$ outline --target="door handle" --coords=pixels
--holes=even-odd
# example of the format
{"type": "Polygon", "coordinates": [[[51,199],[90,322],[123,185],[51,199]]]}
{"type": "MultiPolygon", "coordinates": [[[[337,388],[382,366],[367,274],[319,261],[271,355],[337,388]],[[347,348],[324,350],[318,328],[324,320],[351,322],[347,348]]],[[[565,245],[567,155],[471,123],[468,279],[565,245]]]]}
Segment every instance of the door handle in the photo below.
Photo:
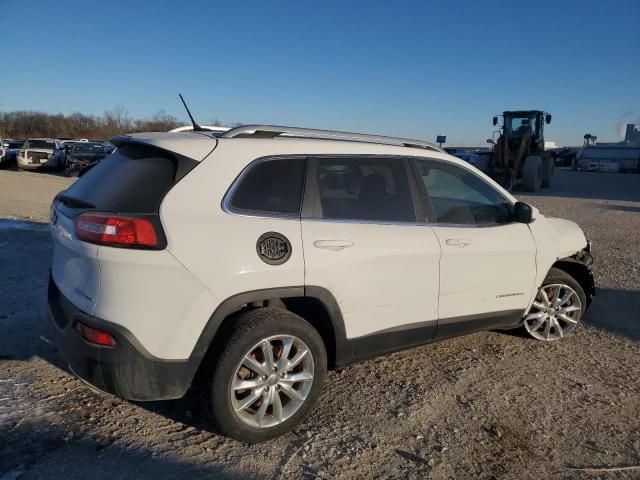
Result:
{"type": "Polygon", "coordinates": [[[343,249],[349,247],[353,246],[353,242],[344,240],[317,240],[312,243],[317,248],[324,249],[334,251],[338,251],[343,249]]]}
{"type": "Polygon", "coordinates": [[[471,241],[467,239],[457,238],[448,238],[450,239],[446,239],[445,243],[450,246],[461,247],[465,247],[471,244],[471,241]]]}

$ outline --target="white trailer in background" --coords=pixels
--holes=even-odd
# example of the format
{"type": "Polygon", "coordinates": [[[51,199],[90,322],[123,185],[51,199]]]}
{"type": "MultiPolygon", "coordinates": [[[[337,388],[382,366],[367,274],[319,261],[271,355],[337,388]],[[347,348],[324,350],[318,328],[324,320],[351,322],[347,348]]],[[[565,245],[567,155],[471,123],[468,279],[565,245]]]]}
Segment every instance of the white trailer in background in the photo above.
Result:
{"type": "Polygon", "coordinates": [[[602,146],[590,145],[578,152],[577,159],[577,169],[581,170],[615,172],[627,172],[640,173],[640,146],[628,146],[623,144],[622,146],[612,145],[602,146]]]}

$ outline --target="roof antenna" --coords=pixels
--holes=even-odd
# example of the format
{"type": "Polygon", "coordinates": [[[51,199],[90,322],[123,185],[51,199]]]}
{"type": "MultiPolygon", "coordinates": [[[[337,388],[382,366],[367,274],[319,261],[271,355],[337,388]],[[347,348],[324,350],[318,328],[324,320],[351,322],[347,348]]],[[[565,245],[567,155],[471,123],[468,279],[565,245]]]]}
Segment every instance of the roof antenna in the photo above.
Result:
{"type": "Polygon", "coordinates": [[[182,95],[179,92],[179,96],[186,110],[191,121],[193,127],[193,131],[206,131],[202,127],[198,125],[196,121],[194,119],[182,95]]]}

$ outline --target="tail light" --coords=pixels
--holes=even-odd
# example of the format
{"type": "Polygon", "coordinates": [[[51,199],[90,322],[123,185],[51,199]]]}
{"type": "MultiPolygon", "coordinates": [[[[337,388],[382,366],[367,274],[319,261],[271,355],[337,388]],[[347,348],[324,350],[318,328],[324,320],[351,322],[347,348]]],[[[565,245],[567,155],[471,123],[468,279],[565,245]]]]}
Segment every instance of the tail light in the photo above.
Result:
{"type": "Polygon", "coordinates": [[[75,233],[78,239],[91,243],[102,245],[126,247],[151,248],[159,248],[160,244],[154,223],[146,218],[124,216],[107,213],[84,213],[75,218],[75,233]]]}
{"type": "Polygon", "coordinates": [[[116,342],[112,335],[107,332],[89,326],[83,323],[79,322],[76,325],[77,331],[81,334],[84,339],[89,342],[98,345],[108,347],[114,347],[116,344],[116,342]]]}

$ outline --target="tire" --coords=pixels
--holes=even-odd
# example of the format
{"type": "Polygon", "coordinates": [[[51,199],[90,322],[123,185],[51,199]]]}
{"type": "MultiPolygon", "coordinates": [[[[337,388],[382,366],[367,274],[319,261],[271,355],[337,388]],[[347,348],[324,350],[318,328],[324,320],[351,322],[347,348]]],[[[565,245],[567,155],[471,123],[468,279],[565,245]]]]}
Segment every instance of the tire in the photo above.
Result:
{"type": "Polygon", "coordinates": [[[501,174],[499,184],[506,190],[510,192],[513,190],[515,183],[515,178],[514,173],[511,169],[507,169],[506,171],[501,174]]]}
{"type": "Polygon", "coordinates": [[[528,156],[525,160],[523,169],[522,182],[525,190],[531,192],[537,192],[541,186],[543,174],[543,162],[541,156],[528,156]]]}
{"type": "Polygon", "coordinates": [[[243,312],[233,319],[232,328],[228,328],[216,346],[219,352],[212,360],[210,372],[204,374],[210,381],[205,386],[205,397],[209,402],[209,410],[214,424],[220,433],[246,443],[259,443],[279,436],[291,430],[303,420],[319,398],[327,367],[327,357],[323,340],[315,328],[304,319],[286,310],[274,308],[258,308],[243,312]],[[252,371],[246,367],[243,359],[251,357],[262,370],[267,368],[268,362],[262,345],[270,345],[276,364],[268,377],[259,373],[255,366],[252,371]],[[283,369],[277,370],[285,348],[284,339],[294,339],[287,358],[291,361],[306,348],[308,352],[292,370],[283,369]],[[306,375],[312,371],[312,379],[294,383],[286,377],[306,375]],[[296,390],[298,395],[304,396],[303,400],[294,400],[285,390],[296,390]],[[252,382],[252,388],[241,390],[237,389],[238,382],[248,384],[252,382]],[[260,406],[266,400],[270,403],[260,417],[260,406]],[[281,409],[276,409],[276,395],[281,409]],[[240,406],[248,402],[246,408],[240,406]],[[280,357],[276,356],[279,348],[280,357]],[[280,420],[276,413],[280,412],[280,420]]]}
{"type": "Polygon", "coordinates": [[[544,157],[543,160],[543,169],[541,187],[543,188],[547,188],[551,187],[551,180],[553,176],[554,172],[554,160],[550,157],[544,157]]]}
{"type": "Polygon", "coordinates": [[[586,310],[587,302],[586,294],[578,281],[573,277],[564,271],[556,268],[551,268],[538,292],[531,308],[525,317],[523,328],[530,336],[539,340],[548,341],[560,340],[574,332],[586,310]],[[554,303],[558,297],[562,301],[566,295],[567,299],[554,308],[554,303]],[[543,289],[550,303],[542,295],[543,289]]]}
{"type": "Polygon", "coordinates": [[[477,161],[474,166],[476,168],[484,173],[486,173],[489,167],[490,157],[489,155],[479,155],[479,157],[477,161]]]}

